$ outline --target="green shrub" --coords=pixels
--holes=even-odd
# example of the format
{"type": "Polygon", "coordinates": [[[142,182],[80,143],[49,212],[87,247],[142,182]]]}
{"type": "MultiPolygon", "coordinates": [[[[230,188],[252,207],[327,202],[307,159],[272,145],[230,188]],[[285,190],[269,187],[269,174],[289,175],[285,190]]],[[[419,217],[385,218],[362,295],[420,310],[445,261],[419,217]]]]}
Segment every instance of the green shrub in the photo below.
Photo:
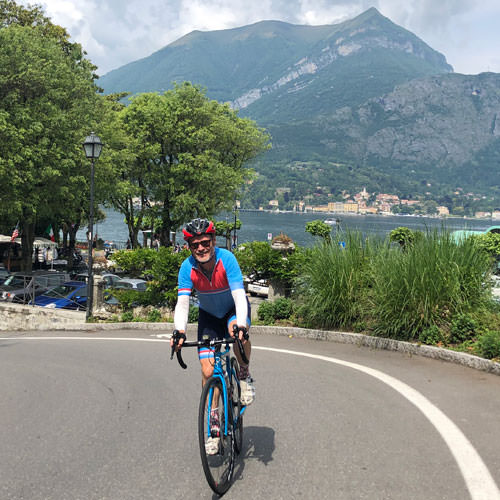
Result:
{"type": "Polygon", "coordinates": [[[404,227],[399,227],[392,230],[389,235],[389,240],[392,242],[397,242],[401,248],[406,249],[413,244],[416,238],[416,233],[410,229],[403,226],[404,227]]]}
{"type": "Polygon", "coordinates": [[[431,345],[445,344],[446,340],[443,333],[437,325],[433,325],[423,330],[419,335],[419,342],[424,344],[431,345]]]}
{"type": "Polygon", "coordinates": [[[194,323],[198,322],[199,314],[199,308],[194,306],[190,306],[189,308],[188,321],[190,323],[194,323]]]}
{"type": "Polygon", "coordinates": [[[294,251],[283,255],[280,251],[272,249],[268,242],[254,241],[243,245],[235,253],[237,260],[244,275],[252,276],[256,279],[270,279],[277,280],[284,289],[288,291],[292,288],[295,279],[304,266],[306,259],[307,252],[308,251],[296,246],[294,251]]]}
{"type": "Polygon", "coordinates": [[[450,335],[450,342],[455,343],[461,343],[472,339],[477,334],[479,327],[478,322],[469,315],[467,314],[459,314],[453,320],[451,324],[450,335]]]}
{"type": "Polygon", "coordinates": [[[174,308],[177,298],[177,280],[179,268],[183,261],[189,254],[188,249],[178,253],[173,252],[171,247],[160,247],[158,251],[151,249],[143,248],[135,250],[119,251],[114,254],[113,258],[122,269],[128,274],[138,277],[146,277],[148,280],[148,291],[129,299],[125,295],[125,304],[122,298],[117,296],[124,308],[131,307],[131,302],[142,305],[152,305],[156,306],[166,304],[170,307],[174,308]]]}
{"type": "Polygon", "coordinates": [[[277,298],[273,303],[273,312],[275,320],[285,319],[289,319],[293,312],[293,304],[291,300],[287,298],[277,298]]]}
{"type": "Polygon", "coordinates": [[[265,301],[260,304],[257,312],[259,320],[263,321],[266,324],[274,324],[274,306],[272,302],[268,301],[265,301]]]}
{"type": "Polygon", "coordinates": [[[491,263],[489,257],[478,249],[470,238],[457,242],[453,240],[448,232],[432,231],[418,238],[403,253],[397,248],[387,247],[376,256],[373,267],[374,285],[373,289],[374,313],[377,323],[375,331],[378,335],[407,340],[416,340],[420,332],[432,325],[450,326],[451,319],[459,314],[473,310],[487,309],[490,302],[490,292],[488,286],[491,263]]]}
{"type": "Polygon", "coordinates": [[[478,339],[476,343],[476,352],[481,356],[488,359],[500,358],[500,331],[496,330],[486,330],[478,339]]]}
{"type": "Polygon", "coordinates": [[[150,311],[147,316],[147,321],[150,322],[160,322],[162,318],[161,319],[161,314],[159,310],[155,309],[154,309],[150,311]]]}
{"type": "Polygon", "coordinates": [[[359,232],[348,232],[333,239],[331,243],[326,242],[313,248],[303,266],[303,275],[297,285],[298,293],[302,294],[306,306],[307,316],[304,320],[312,326],[324,328],[339,327],[350,327],[369,313],[371,309],[367,301],[371,286],[370,263],[380,244],[380,238],[365,239],[359,232]]]}
{"type": "Polygon", "coordinates": [[[121,317],[121,321],[124,322],[131,322],[134,320],[134,316],[132,311],[126,311],[122,313],[121,317]]]}
{"type": "Polygon", "coordinates": [[[259,307],[257,312],[259,320],[263,321],[267,324],[274,324],[278,320],[288,319],[292,316],[293,312],[293,303],[290,299],[281,297],[272,302],[270,301],[265,301],[261,303],[259,307]]]}

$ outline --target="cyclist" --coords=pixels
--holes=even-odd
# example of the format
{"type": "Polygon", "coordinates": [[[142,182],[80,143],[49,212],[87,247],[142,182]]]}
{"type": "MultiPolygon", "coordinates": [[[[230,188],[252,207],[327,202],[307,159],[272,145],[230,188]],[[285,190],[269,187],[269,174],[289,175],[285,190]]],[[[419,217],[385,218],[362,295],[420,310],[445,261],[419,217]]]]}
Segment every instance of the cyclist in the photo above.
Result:
{"type": "MultiPolygon", "coordinates": [[[[178,278],[178,298],[174,316],[174,325],[180,336],[177,349],[181,348],[184,342],[189,310],[189,298],[193,290],[197,292],[199,303],[198,341],[207,335],[211,338],[223,338],[234,335],[232,325],[237,325],[247,359],[250,360],[251,346],[250,341],[243,338],[250,325],[250,306],[244,290],[242,274],[236,259],[228,250],[216,247],[215,228],[213,222],[198,218],[188,223],[183,230],[184,238],[188,243],[191,254],[181,265],[178,278]]],[[[237,349],[233,349],[241,369],[237,375],[240,380],[242,404],[249,405],[254,401],[255,391],[248,365],[244,364],[237,349]]],[[[201,366],[203,386],[213,374],[213,352],[208,348],[200,348],[198,352],[201,366]]],[[[218,449],[218,436],[208,439],[206,446],[206,454],[216,454],[218,449]]],[[[218,422],[212,421],[211,428],[217,427],[218,422]]],[[[218,414],[214,412],[212,418],[217,420],[218,414]]],[[[170,344],[174,346],[174,338],[170,344]]]]}

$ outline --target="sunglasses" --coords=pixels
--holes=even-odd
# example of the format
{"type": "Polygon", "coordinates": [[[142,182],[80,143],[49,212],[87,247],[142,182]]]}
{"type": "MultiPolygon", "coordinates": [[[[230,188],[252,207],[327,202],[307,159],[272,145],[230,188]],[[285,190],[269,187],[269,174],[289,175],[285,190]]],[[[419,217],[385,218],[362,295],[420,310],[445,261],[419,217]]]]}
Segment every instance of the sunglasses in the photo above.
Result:
{"type": "Polygon", "coordinates": [[[192,250],[194,250],[198,249],[199,245],[206,249],[210,247],[212,240],[210,239],[206,240],[202,240],[198,242],[194,243],[190,243],[189,245],[192,250]]]}

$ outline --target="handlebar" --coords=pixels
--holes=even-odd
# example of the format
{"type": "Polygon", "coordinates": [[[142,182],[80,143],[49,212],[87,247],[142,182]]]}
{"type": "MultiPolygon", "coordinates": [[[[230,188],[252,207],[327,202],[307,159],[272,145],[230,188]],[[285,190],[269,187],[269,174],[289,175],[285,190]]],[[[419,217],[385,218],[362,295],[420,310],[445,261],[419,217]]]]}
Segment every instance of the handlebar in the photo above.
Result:
{"type": "MultiPolygon", "coordinates": [[[[184,341],[181,347],[209,347],[213,348],[225,344],[227,345],[236,343],[243,362],[243,363],[248,364],[249,362],[244,351],[243,345],[239,337],[239,329],[237,325],[233,325],[233,331],[234,337],[222,339],[211,339],[209,338],[198,341],[186,341],[186,336],[175,330],[173,334],[174,344],[171,349],[171,356],[170,358],[172,361],[175,349],[178,344],[180,339],[183,337],[184,341]]],[[[182,358],[181,349],[176,351],[176,355],[178,362],[183,369],[188,368],[182,358]]],[[[245,328],[243,335],[245,340],[248,340],[249,335],[245,328]]]]}

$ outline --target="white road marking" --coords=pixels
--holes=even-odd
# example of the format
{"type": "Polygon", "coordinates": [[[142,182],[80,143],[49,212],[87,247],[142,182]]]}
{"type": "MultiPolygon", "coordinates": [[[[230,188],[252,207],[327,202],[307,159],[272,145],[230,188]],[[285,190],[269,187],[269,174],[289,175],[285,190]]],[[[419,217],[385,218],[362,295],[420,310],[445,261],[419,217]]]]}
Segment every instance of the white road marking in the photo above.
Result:
{"type": "MultiPolygon", "coordinates": [[[[419,409],[435,428],[446,443],[457,463],[467,486],[472,500],[500,500],[500,491],[488,469],[475,449],[470,442],[457,426],[447,416],[420,393],[411,387],[397,379],[378,370],[354,363],[330,357],[282,349],[256,346],[252,349],[268,351],[305,357],[333,363],[354,369],[376,378],[398,392],[406,399],[419,409]]],[[[1,337],[0,341],[19,340],[88,340],[156,342],[168,343],[168,341],[158,338],[152,339],[140,338],[102,337],[1,337]]]]}
{"type": "Polygon", "coordinates": [[[420,393],[403,382],[378,370],[354,363],[334,358],[289,350],[264,347],[252,346],[252,349],[270,351],[311,358],[333,363],[351,368],[360,371],[381,381],[395,390],[420,410],[432,424],[447,444],[458,465],[473,500],[500,500],[500,491],[488,469],[475,449],[470,442],[457,426],[447,416],[420,393]]]}

